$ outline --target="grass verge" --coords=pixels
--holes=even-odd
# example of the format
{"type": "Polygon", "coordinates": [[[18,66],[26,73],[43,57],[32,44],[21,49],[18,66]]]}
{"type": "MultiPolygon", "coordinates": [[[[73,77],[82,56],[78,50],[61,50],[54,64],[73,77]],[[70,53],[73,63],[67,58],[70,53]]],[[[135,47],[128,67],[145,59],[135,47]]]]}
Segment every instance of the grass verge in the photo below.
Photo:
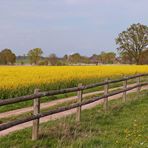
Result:
{"type": "Polygon", "coordinates": [[[121,103],[121,99],[117,100],[110,101],[109,106],[110,104],[110,111],[106,114],[103,112],[102,105],[98,105],[98,106],[92,109],[86,110],[82,112],[82,119],[80,123],[75,123],[75,115],[74,115],[54,121],[51,121],[40,126],[41,131],[40,132],[40,139],[36,142],[31,141],[31,128],[25,129],[21,131],[13,133],[7,136],[0,138],[0,143],[3,148],[11,147],[20,148],[18,147],[24,148],[37,147],[35,148],[44,147],[42,148],[51,147],[84,147],[88,148],[101,147],[117,148],[122,147],[148,147],[148,125],[147,127],[148,120],[147,116],[148,112],[148,92],[143,91],[140,98],[136,100],[132,101],[130,100],[136,99],[135,94],[130,94],[128,98],[129,101],[125,104],[121,103]]]}

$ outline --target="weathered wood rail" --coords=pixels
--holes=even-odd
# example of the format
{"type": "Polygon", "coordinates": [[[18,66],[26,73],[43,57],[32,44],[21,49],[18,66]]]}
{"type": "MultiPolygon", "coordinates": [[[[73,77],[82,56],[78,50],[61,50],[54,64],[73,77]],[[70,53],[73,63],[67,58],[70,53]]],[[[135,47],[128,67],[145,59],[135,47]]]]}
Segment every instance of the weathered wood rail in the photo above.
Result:
{"type": "Polygon", "coordinates": [[[14,126],[31,121],[33,121],[32,140],[36,140],[38,139],[39,123],[39,119],[43,117],[51,115],[65,111],[71,110],[72,109],[77,108],[76,116],[76,120],[79,121],[80,121],[81,117],[81,107],[88,104],[95,102],[99,100],[104,99],[104,107],[105,113],[108,109],[108,97],[110,97],[118,94],[123,93],[123,101],[126,101],[127,97],[126,96],[126,92],[134,89],[137,88],[137,96],[139,96],[140,90],[141,87],[144,86],[148,85],[148,82],[140,82],[140,78],[148,76],[148,73],[145,74],[141,74],[127,77],[125,77],[121,79],[113,80],[109,80],[107,79],[103,82],[83,86],[82,84],[79,84],[78,87],[64,89],[51,91],[41,92],[40,93],[38,89],[35,90],[34,94],[30,95],[13,98],[8,99],[4,100],[0,100],[0,106],[8,105],[9,104],[18,103],[23,101],[34,100],[34,114],[28,117],[21,119],[20,119],[6,123],[0,125],[0,131],[5,130],[14,126]],[[77,92],[78,99],[78,103],[72,104],[68,106],[55,109],[44,112],[40,112],[40,100],[42,97],[55,95],[67,93],[71,93],[69,92],[77,92]],[[104,96],[94,97],[91,99],[86,101],[82,101],[83,95],[83,90],[89,89],[92,88],[97,87],[100,86],[104,86],[104,96]],[[119,82],[123,82],[123,88],[122,90],[118,90],[114,92],[109,93],[109,84],[117,83],[119,82]],[[137,80],[135,86],[127,87],[127,81],[136,78],[137,80]]]}

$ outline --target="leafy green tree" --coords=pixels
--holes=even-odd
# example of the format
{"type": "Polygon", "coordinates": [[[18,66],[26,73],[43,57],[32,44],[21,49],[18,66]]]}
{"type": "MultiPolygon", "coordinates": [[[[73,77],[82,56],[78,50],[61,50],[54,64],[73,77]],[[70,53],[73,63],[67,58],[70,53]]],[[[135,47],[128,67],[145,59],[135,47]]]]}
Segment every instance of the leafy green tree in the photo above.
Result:
{"type": "Polygon", "coordinates": [[[120,55],[120,59],[121,57],[120,63],[125,64],[134,64],[134,62],[133,57],[126,52],[121,52],[120,55]]]}
{"type": "Polygon", "coordinates": [[[100,56],[99,54],[98,57],[98,62],[104,64],[113,64],[114,63],[116,58],[116,54],[113,52],[101,52],[100,56]]]}
{"type": "Polygon", "coordinates": [[[105,54],[108,54],[106,55],[108,64],[113,64],[114,63],[116,58],[116,54],[113,52],[109,52],[105,54]]]}
{"type": "Polygon", "coordinates": [[[132,56],[136,64],[141,64],[140,61],[142,54],[143,50],[148,46],[148,26],[140,24],[139,22],[138,24],[134,24],[130,26],[127,30],[122,32],[123,33],[120,33],[116,39],[116,44],[120,46],[116,49],[120,52],[124,53],[124,52],[128,53],[131,58],[132,56]]]}
{"type": "Polygon", "coordinates": [[[75,53],[69,56],[69,61],[72,63],[77,63],[81,62],[81,55],[79,53],[75,53]]]}
{"type": "Polygon", "coordinates": [[[30,60],[30,63],[33,64],[37,65],[39,63],[41,56],[43,53],[42,49],[40,48],[35,48],[33,49],[28,52],[28,56],[30,60]]]}
{"type": "Polygon", "coordinates": [[[9,64],[14,64],[16,61],[16,55],[10,50],[12,49],[5,49],[1,51],[0,54],[0,64],[8,65],[9,64]]]}

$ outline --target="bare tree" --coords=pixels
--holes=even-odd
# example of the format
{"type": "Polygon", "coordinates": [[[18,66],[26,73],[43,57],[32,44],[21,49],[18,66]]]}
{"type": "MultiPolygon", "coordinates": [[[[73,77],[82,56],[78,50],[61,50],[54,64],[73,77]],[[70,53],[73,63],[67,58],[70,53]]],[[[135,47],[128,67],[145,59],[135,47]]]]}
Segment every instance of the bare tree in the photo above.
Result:
{"type": "Polygon", "coordinates": [[[49,61],[51,65],[55,66],[56,65],[58,60],[56,54],[53,53],[49,55],[49,61]]]}

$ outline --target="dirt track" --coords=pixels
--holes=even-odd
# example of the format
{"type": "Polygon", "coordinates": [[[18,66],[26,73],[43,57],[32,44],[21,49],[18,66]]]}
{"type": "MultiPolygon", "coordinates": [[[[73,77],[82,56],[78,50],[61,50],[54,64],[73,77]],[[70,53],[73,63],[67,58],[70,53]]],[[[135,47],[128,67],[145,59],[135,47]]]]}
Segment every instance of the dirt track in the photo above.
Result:
{"type": "MultiPolygon", "coordinates": [[[[76,112],[76,109],[72,109],[72,110],[65,111],[63,112],[48,116],[44,117],[40,119],[40,123],[44,123],[51,120],[55,120],[60,118],[65,117],[72,114],[76,112]]],[[[20,130],[25,128],[33,126],[32,125],[32,121],[29,122],[15,126],[6,130],[0,132],[0,136],[4,136],[7,135],[12,132],[20,130]]],[[[25,108],[12,111],[3,113],[0,114],[0,118],[13,116],[16,115],[20,115],[20,114],[32,111],[32,107],[27,107],[29,108],[25,108]]],[[[69,98],[68,98],[57,100],[47,103],[43,103],[41,106],[41,108],[47,108],[51,106],[52,106],[69,101],[76,99],[78,97],[71,97],[69,98]]],[[[103,99],[98,101],[97,101],[93,103],[86,105],[82,107],[82,110],[87,109],[93,108],[94,107],[99,104],[103,103],[103,99]]],[[[97,91],[99,92],[87,93],[89,94],[84,94],[84,98],[85,97],[98,94],[105,92],[103,91],[97,91]]],[[[112,100],[117,99],[121,97],[122,97],[122,93],[108,98],[110,99],[108,100],[112,100]]],[[[126,92],[129,93],[136,92],[137,89],[133,89],[133,90],[126,92]]],[[[145,86],[144,88],[143,86],[141,90],[145,90],[148,89],[148,86],[145,86]]],[[[114,89],[109,89],[112,90],[114,89]]],[[[115,89],[117,89],[116,87],[115,89]]]]}
{"type": "MultiPolygon", "coordinates": [[[[32,107],[28,107],[19,109],[6,112],[2,113],[0,113],[0,118],[7,118],[13,116],[21,115],[21,114],[33,111],[33,107],[31,106],[32,107]]],[[[73,100],[76,100],[77,98],[77,96],[71,96],[73,97],[64,98],[48,102],[44,103],[41,103],[41,109],[45,109],[51,107],[65,102],[69,102],[73,100]]],[[[94,92],[83,94],[83,97],[88,97],[90,96],[100,94],[105,92],[103,91],[96,91],[94,92]]],[[[120,87],[111,89],[109,90],[112,91],[120,88],[122,87],[120,87]]]]}

